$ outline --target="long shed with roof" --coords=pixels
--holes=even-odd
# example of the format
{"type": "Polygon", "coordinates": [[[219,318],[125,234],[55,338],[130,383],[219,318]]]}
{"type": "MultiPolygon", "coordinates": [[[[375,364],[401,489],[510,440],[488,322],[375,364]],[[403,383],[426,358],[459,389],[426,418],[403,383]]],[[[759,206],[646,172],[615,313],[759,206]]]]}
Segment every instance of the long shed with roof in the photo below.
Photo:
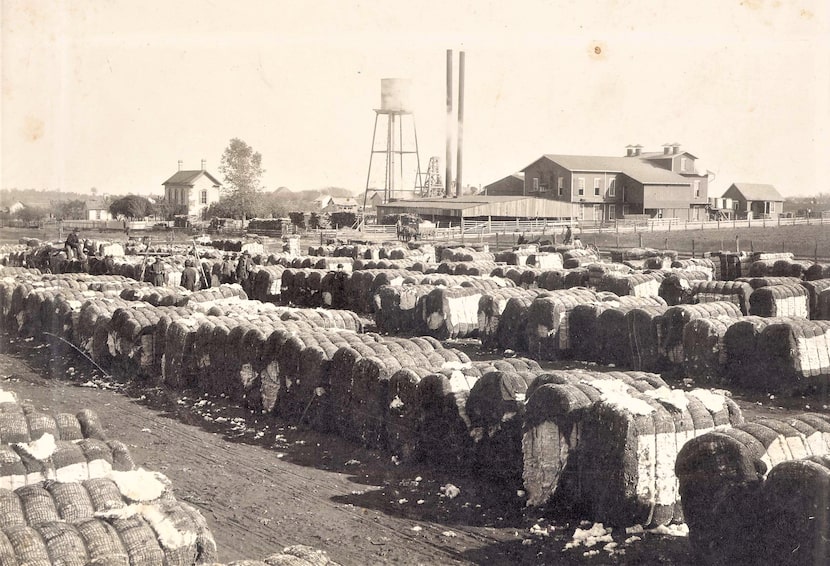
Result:
{"type": "Polygon", "coordinates": [[[415,214],[426,220],[458,224],[465,219],[497,220],[534,219],[569,220],[576,217],[576,210],[572,203],[562,202],[529,196],[491,195],[463,195],[456,198],[427,198],[396,201],[377,205],[379,218],[397,214],[415,214]]]}

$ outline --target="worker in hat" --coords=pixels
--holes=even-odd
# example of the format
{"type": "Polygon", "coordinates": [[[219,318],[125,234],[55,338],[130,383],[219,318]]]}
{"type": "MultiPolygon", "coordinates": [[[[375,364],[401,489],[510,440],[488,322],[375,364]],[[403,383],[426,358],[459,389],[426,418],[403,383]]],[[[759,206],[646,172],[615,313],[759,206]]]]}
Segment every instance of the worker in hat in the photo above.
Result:
{"type": "Polygon", "coordinates": [[[186,289],[190,291],[194,291],[198,289],[199,274],[197,270],[194,266],[193,260],[187,259],[185,262],[185,267],[182,272],[181,281],[181,285],[186,289]]]}

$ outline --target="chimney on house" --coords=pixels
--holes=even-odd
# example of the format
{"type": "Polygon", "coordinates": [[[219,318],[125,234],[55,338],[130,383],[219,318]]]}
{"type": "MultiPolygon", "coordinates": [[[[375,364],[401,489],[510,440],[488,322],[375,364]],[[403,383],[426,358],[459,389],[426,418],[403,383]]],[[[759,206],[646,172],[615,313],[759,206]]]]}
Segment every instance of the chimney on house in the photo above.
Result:
{"type": "Polygon", "coordinates": [[[678,154],[680,150],[680,146],[681,147],[679,143],[675,142],[676,143],[672,144],[672,153],[674,154],[678,154]]]}
{"type": "Polygon", "coordinates": [[[626,151],[626,156],[629,157],[634,155],[634,146],[632,145],[628,145],[625,147],[626,151]]]}
{"type": "Polygon", "coordinates": [[[669,155],[672,151],[672,144],[668,144],[668,143],[663,145],[664,155],[669,155]]]}
{"type": "Polygon", "coordinates": [[[206,165],[206,161],[207,160],[203,159],[201,161],[201,170],[204,171],[205,171],[206,165]]]}
{"type": "Polygon", "coordinates": [[[638,144],[634,146],[634,151],[633,155],[636,156],[640,156],[643,146],[638,144]]]}
{"type": "Polygon", "coordinates": [[[182,169],[183,162],[182,160],[178,160],[178,171],[181,171],[182,169]]]}

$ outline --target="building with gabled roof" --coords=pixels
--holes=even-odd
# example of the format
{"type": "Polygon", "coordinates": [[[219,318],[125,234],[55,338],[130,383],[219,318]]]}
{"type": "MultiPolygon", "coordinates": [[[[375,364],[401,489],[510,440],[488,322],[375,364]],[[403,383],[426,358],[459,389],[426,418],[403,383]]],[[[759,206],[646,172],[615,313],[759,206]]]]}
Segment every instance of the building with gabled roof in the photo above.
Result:
{"type": "Polygon", "coordinates": [[[106,199],[99,197],[95,197],[85,201],[85,205],[87,216],[87,220],[104,221],[114,219],[107,205],[106,199]]]}
{"type": "Polygon", "coordinates": [[[221,194],[221,183],[211,174],[205,168],[206,161],[202,160],[200,170],[182,170],[182,161],[178,161],[178,171],[163,183],[166,201],[174,206],[179,205],[184,206],[188,217],[192,219],[202,219],[206,210],[210,205],[219,201],[221,194]]]}
{"type": "Polygon", "coordinates": [[[679,144],[665,144],[662,152],[642,152],[642,146],[628,146],[626,156],[596,156],[545,154],[522,170],[524,174],[524,195],[550,199],[573,203],[579,219],[583,221],[607,222],[630,216],[646,216],[654,218],[676,218],[682,220],[706,220],[708,177],[697,172],[695,166],[696,156],[681,150],[679,144]]]}
{"type": "Polygon", "coordinates": [[[483,194],[488,195],[524,195],[524,174],[520,172],[509,175],[485,186],[483,190],[483,194]]]}
{"type": "Polygon", "coordinates": [[[783,211],[783,197],[773,185],[768,184],[738,182],[733,184],[724,192],[723,197],[732,199],[736,218],[777,218],[783,211]]]}

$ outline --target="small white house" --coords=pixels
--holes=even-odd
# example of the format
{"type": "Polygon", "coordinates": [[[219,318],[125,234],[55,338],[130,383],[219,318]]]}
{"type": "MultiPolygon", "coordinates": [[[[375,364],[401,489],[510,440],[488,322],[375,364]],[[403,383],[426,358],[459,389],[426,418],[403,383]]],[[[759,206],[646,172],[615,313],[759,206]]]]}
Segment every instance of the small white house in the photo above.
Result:
{"type": "Polygon", "coordinates": [[[219,201],[221,192],[221,183],[205,169],[205,160],[201,160],[201,170],[182,170],[182,161],[178,162],[179,170],[163,183],[165,190],[165,197],[168,203],[175,205],[183,205],[186,209],[186,215],[193,219],[201,219],[205,210],[212,204],[219,201]]]}
{"type": "Polygon", "coordinates": [[[113,218],[104,199],[94,198],[86,201],[87,220],[102,221],[112,220],[113,218]]]}

